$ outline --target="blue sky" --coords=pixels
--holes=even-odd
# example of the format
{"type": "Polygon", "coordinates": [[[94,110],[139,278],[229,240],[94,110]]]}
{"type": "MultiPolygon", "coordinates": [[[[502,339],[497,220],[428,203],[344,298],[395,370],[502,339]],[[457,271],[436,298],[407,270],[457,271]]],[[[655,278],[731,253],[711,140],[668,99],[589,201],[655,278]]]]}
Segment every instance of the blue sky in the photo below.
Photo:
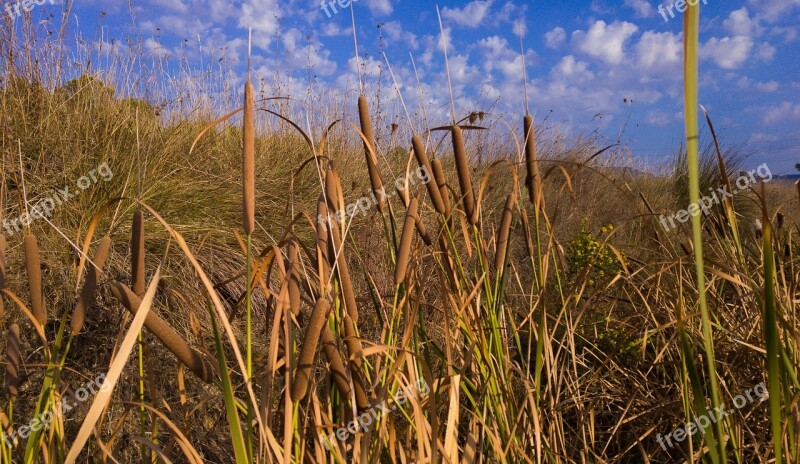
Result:
{"type": "MultiPolygon", "coordinates": [[[[530,108],[540,121],[569,133],[598,131],[610,140],[621,139],[637,157],[658,163],[674,154],[683,137],[681,17],[662,17],[657,0],[563,0],[559,1],[481,0],[439,2],[446,32],[457,114],[487,110],[518,123],[524,107],[519,36],[522,32],[526,53],[530,108]]],[[[77,20],[83,34],[99,43],[98,24],[107,50],[112,37],[117,47],[133,34],[141,38],[147,53],[193,64],[216,61],[233,70],[232,84],[239,86],[246,66],[247,28],[253,27],[253,69],[268,91],[280,82],[281,90],[302,97],[312,81],[313,93],[331,97],[357,93],[350,11],[327,15],[317,0],[132,0],[135,26],[126,1],[77,0],[72,8],[71,24],[77,20]]],[[[709,110],[725,144],[743,144],[754,154],[747,165],[768,162],[774,172],[789,173],[800,158],[800,0],[705,0],[701,15],[701,101],[709,110]]],[[[354,3],[358,37],[369,91],[376,92],[382,67],[383,103],[390,112],[401,110],[385,66],[381,66],[380,51],[385,51],[411,112],[423,105],[433,126],[449,121],[448,95],[435,2],[412,0],[359,0],[354,3]],[[420,78],[419,86],[411,60],[412,55],[420,78]]],[[[666,8],[674,2],[663,0],[666,8]]]]}

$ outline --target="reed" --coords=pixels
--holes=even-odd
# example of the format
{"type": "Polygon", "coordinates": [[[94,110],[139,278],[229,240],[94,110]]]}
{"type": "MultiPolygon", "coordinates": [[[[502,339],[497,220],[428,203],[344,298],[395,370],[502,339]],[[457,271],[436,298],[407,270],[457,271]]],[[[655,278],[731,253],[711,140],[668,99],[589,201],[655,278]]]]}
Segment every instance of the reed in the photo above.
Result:
{"type": "Polygon", "coordinates": [[[253,233],[255,221],[254,217],[255,203],[255,111],[254,90],[248,71],[248,75],[244,90],[244,116],[242,133],[243,141],[243,227],[246,234],[249,235],[253,233]]]}
{"type": "Polygon", "coordinates": [[[498,274],[502,274],[505,265],[514,209],[516,201],[516,197],[513,193],[508,195],[503,212],[501,224],[497,234],[497,242],[495,258],[495,268],[498,274]]]}
{"type": "Polygon", "coordinates": [[[47,323],[47,314],[44,301],[41,266],[38,244],[35,236],[31,235],[27,235],[24,239],[24,246],[25,262],[29,285],[32,312],[38,322],[43,326],[47,323]]]}
{"type": "Polygon", "coordinates": [[[20,370],[22,359],[21,354],[20,333],[18,324],[14,323],[9,326],[6,343],[6,383],[9,400],[13,403],[17,398],[19,393],[20,377],[20,370]]]}
{"type": "Polygon", "coordinates": [[[145,272],[145,239],[144,218],[142,210],[137,210],[133,217],[131,239],[131,288],[137,296],[142,297],[146,291],[145,272]]]}
{"type": "Polygon", "coordinates": [[[462,202],[467,219],[472,225],[476,225],[478,221],[478,212],[476,208],[469,163],[468,161],[462,129],[456,125],[451,130],[455,161],[457,169],[457,173],[462,197],[462,202]]]}
{"type": "Polygon", "coordinates": [[[319,299],[316,304],[307,327],[305,337],[303,341],[293,382],[291,397],[293,402],[299,402],[303,400],[307,394],[311,379],[313,375],[315,361],[322,332],[327,323],[330,307],[330,303],[325,299],[319,299]]]}
{"type": "Polygon", "coordinates": [[[398,259],[395,271],[395,285],[399,286],[405,279],[410,259],[410,255],[414,232],[416,227],[418,212],[418,202],[417,198],[412,198],[409,204],[399,246],[398,259]]]}
{"type": "Polygon", "coordinates": [[[383,191],[383,182],[380,173],[373,155],[375,151],[375,141],[372,124],[369,112],[367,97],[360,95],[358,99],[358,109],[361,131],[366,139],[364,143],[364,148],[371,188],[376,195],[377,201],[377,207],[382,214],[385,209],[385,196],[379,193],[383,191]]]}
{"type": "MultiPolygon", "coordinates": [[[[426,173],[430,176],[434,171],[430,162],[423,143],[419,136],[412,136],[412,145],[415,156],[421,168],[425,169],[426,173]]],[[[446,214],[446,208],[441,193],[440,189],[434,181],[429,181],[426,185],[429,196],[434,207],[439,214],[446,214]]]]}
{"type": "MultiPolygon", "coordinates": [[[[194,373],[199,378],[207,383],[213,382],[218,371],[215,367],[189,346],[185,339],[176,332],[170,325],[154,312],[149,312],[145,319],[144,326],[160,340],[165,347],[175,355],[178,360],[194,373]]],[[[142,301],[140,297],[134,294],[131,289],[119,282],[113,282],[111,286],[111,291],[114,297],[121,302],[128,311],[135,315],[142,301]]]]}
{"type": "Polygon", "coordinates": [[[105,236],[101,241],[94,255],[93,264],[89,263],[85,281],[72,316],[71,327],[71,332],[73,336],[78,334],[82,329],[86,316],[88,310],[95,300],[95,294],[112,242],[109,236],[105,236]]]}

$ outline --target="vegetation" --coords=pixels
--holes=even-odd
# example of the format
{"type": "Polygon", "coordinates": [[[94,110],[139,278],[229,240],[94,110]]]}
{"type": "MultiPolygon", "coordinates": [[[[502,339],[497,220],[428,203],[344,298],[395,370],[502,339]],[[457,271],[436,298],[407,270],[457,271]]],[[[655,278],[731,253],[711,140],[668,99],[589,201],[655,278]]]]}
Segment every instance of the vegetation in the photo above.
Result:
{"type": "Polygon", "coordinates": [[[618,152],[595,139],[566,142],[522,114],[511,147],[495,140],[476,155],[479,129],[455,120],[434,131],[414,120],[416,132],[374,124],[368,92],[354,102],[356,121],[340,121],[311,102],[256,98],[249,76],[242,93],[224,93],[213,109],[201,98],[170,99],[173,88],[143,102],[131,88],[112,90],[131,71],[120,62],[103,69],[68,68],[55,78],[25,57],[62,55],[34,39],[1,41],[2,91],[0,221],[19,217],[44,194],[70,185],[104,162],[113,169],[113,179],[87,189],[25,226],[24,233],[0,235],[0,321],[5,351],[0,463],[147,462],[230,463],[309,462],[798,462],[798,300],[800,190],[777,181],[739,195],[667,233],[656,218],[697,200],[706,183],[728,183],[739,164],[715,142],[701,151],[697,91],[698,6],[689,6],[686,16],[686,151],[679,158],[686,168],[661,177],[613,168],[618,152]],[[659,438],[722,407],[731,414],[685,439],[664,447],[659,438]],[[770,397],[738,409],[735,397],[763,382],[770,397]],[[103,388],[84,399],[73,389],[105,373],[103,388]],[[385,188],[366,215],[351,214],[358,199],[385,188]],[[404,182],[419,165],[432,175],[428,184],[404,182]],[[303,132],[306,120],[323,121],[303,132]]]}

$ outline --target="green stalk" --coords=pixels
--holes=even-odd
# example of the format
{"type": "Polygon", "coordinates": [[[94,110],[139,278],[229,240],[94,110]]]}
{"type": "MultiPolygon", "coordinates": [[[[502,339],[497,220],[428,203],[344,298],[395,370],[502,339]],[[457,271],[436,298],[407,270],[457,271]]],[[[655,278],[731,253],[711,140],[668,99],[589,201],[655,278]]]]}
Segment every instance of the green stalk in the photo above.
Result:
{"type": "MultiPolygon", "coordinates": [[[[246,382],[251,383],[253,375],[252,364],[252,289],[251,285],[252,273],[252,233],[248,233],[246,240],[246,296],[245,300],[246,310],[246,377],[246,382]]],[[[252,461],[253,453],[253,438],[254,432],[253,428],[254,410],[254,405],[248,400],[247,405],[247,453],[249,461],[252,461]]]]}
{"type": "MultiPolygon", "coordinates": [[[[684,55],[685,67],[684,71],[685,89],[684,101],[685,107],[685,126],[687,142],[687,150],[690,202],[698,205],[700,197],[699,162],[698,107],[698,65],[700,8],[699,4],[688,6],[684,19],[684,55]]],[[[697,214],[692,216],[692,227],[699,302],[701,314],[704,349],[707,361],[707,372],[710,385],[711,406],[714,408],[722,406],[720,398],[713,344],[713,332],[706,298],[701,217],[697,214]]],[[[721,462],[727,462],[725,447],[723,421],[716,421],[715,428],[721,462]]],[[[686,360],[687,364],[694,361],[686,360]]]]}
{"type": "Polygon", "coordinates": [[[782,464],[781,402],[782,388],[780,366],[781,349],[777,323],[776,304],[774,287],[775,271],[775,264],[773,255],[771,226],[765,208],[763,226],[764,268],[765,281],[764,286],[764,306],[763,310],[764,322],[764,331],[767,354],[767,363],[770,419],[773,446],[776,464],[782,464]]]}

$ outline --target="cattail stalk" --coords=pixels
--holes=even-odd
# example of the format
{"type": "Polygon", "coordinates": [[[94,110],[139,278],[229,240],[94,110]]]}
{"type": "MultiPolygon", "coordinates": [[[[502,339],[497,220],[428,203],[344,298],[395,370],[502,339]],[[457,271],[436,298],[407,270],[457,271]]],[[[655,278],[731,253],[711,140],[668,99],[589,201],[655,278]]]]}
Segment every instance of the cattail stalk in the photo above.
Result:
{"type": "Polygon", "coordinates": [[[466,216],[469,222],[473,225],[477,225],[478,213],[476,209],[474,194],[469,166],[462,129],[458,126],[453,126],[452,131],[452,140],[455,160],[459,182],[463,199],[463,204],[466,216]]]}
{"type": "Polygon", "coordinates": [[[324,296],[327,292],[327,288],[330,272],[329,265],[330,261],[329,252],[329,227],[328,208],[323,195],[320,195],[317,203],[317,223],[316,227],[317,239],[317,251],[318,269],[320,285],[320,293],[324,296]]]}
{"type": "Polygon", "coordinates": [[[541,190],[540,179],[538,164],[536,157],[536,152],[535,129],[532,116],[526,115],[524,118],[524,130],[525,146],[526,166],[527,170],[526,175],[526,185],[528,189],[530,202],[538,208],[541,190]]]}
{"type": "Polygon", "coordinates": [[[132,290],[138,297],[143,297],[146,291],[145,272],[145,241],[144,218],[142,210],[138,210],[134,213],[132,226],[131,245],[131,268],[132,290]]]}
{"type": "Polygon", "coordinates": [[[332,221],[331,236],[332,239],[330,243],[334,248],[329,251],[332,267],[335,265],[338,272],[339,281],[347,312],[355,321],[359,321],[359,314],[354,289],[345,256],[343,247],[343,243],[340,238],[340,234],[338,224],[332,221]]]}
{"type": "Polygon", "coordinates": [[[432,161],[433,175],[435,180],[445,209],[444,213],[448,221],[452,221],[452,215],[451,204],[448,191],[447,182],[441,162],[438,158],[432,161]]]}
{"type": "MultiPolygon", "coordinates": [[[[433,173],[433,169],[426,152],[423,142],[418,136],[414,136],[412,139],[413,150],[420,167],[425,170],[430,179],[431,175],[436,176],[433,173]]],[[[444,202],[438,185],[431,179],[426,185],[432,203],[437,212],[441,214],[445,214],[446,210],[444,202]]]]}
{"type": "Polygon", "coordinates": [[[329,325],[323,327],[322,337],[323,349],[329,362],[330,373],[333,379],[335,385],[340,394],[344,398],[350,398],[350,386],[345,368],[335,340],[329,325]]]}
{"type": "Polygon", "coordinates": [[[77,335],[82,329],[88,309],[94,301],[96,289],[112,243],[110,237],[106,236],[101,241],[95,253],[93,261],[89,266],[84,284],[74,311],[72,316],[71,327],[71,331],[72,335],[77,335]]]}
{"type": "Polygon", "coordinates": [[[300,269],[299,246],[296,238],[292,238],[289,242],[288,247],[287,276],[289,280],[288,284],[289,302],[292,314],[296,316],[300,313],[301,305],[300,280],[300,269]]]}
{"type": "Polygon", "coordinates": [[[413,197],[410,201],[401,237],[395,276],[395,282],[398,287],[404,281],[410,258],[410,254],[414,231],[416,226],[418,210],[418,199],[413,197]]]}
{"type": "Polygon", "coordinates": [[[375,140],[367,100],[365,96],[361,95],[358,100],[358,108],[361,131],[368,142],[364,142],[364,148],[371,187],[377,198],[377,207],[382,214],[385,207],[385,199],[383,193],[383,184],[380,173],[373,155],[375,148],[375,140]]]}
{"type": "MultiPolygon", "coordinates": [[[[217,371],[215,367],[189,346],[187,342],[166,322],[157,314],[149,311],[145,319],[144,325],[151,332],[187,367],[206,383],[211,383],[214,379],[217,371]]],[[[128,311],[135,315],[140,307],[142,300],[123,284],[116,282],[111,285],[112,294],[123,304],[128,311]]]]}
{"type": "Polygon", "coordinates": [[[7,346],[6,355],[7,359],[6,370],[6,377],[7,389],[10,402],[14,402],[18,396],[19,390],[20,379],[19,375],[22,357],[21,356],[21,350],[19,326],[15,323],[9,327],[7,338],[7,346]]]}
{"type": "Polygon", "coordinates": [[[6,239],[4,235],[0,235],[0,319],[2,319],[4,312],[4,308],[3,295],[1,290],[5,287],[5,281],[6,259],[5,257],[7,244],[6,239]]]}
{"type": "Polygon", "coordinates": [[[313,374],[315,361],[319,343],[323,330],[327,323],[330,306],[330,303],[324,299],[319,299],[316,304],[307,327],[305,338],[302,345],[294,378],[291,397],[294,402],[298,402],[305,398],[313,374]]]}
{"type": "Polygon", "coordinates": [[[497,271],[498,275],[502,274],[505,266],[508,245],[513,216],[513,211],[516,199],[515,195],[512,193],[507,198],[498,234],[495,259],[495,268],[497,271]]]}
{"type": "Polygon", "coordinates": [[[369,408],[369,402],[363,379],[362,364],[363,348],[357,333],[355,322],[346,314],[344,318],[345,343],[349,355],[351,359],[349,363],[355,392],[356,404],[359,410],[363,410],[369,408]]]}
{"type": "Polygon", "coordinates": [[[31,235],[27,235],[24,240],[24,245],[25,261],[28,278],[33,314],[38,322],[43,326],[47,323],[47,314],[44,301],[41,266],[38,245],[35,236],[31,235]]]}
{"type": "Polygon", "coordinates": [[[255,125],[254,121],[255,115],[254,89],[248,73],[248,76],[244,91],[243,145],[243,222],[245,234],[250,235],[254,230],[255,190],[255,125]]]}

